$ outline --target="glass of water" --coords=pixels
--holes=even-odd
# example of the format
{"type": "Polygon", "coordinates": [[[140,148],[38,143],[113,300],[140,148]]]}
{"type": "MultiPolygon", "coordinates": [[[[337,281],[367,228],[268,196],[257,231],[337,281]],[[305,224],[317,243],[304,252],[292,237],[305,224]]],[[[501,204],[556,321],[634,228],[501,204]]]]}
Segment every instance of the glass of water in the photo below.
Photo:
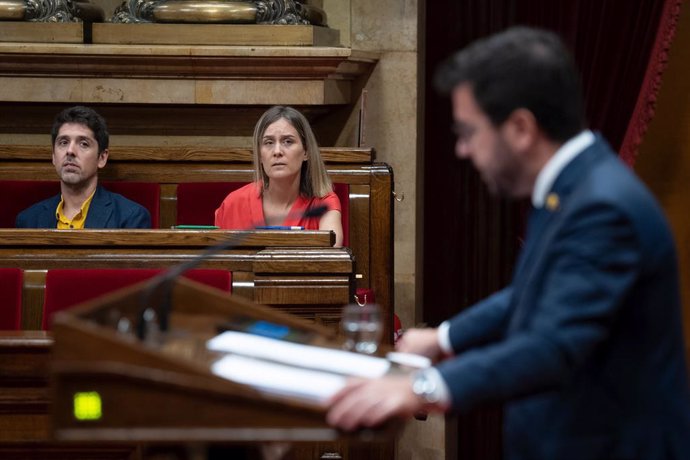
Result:
{"type": "Polygon", "coordinates": [[[382,318],[381,311],[378,305],[374,304],[366,304],[361,306],[357,304],[351,304],[344,307],[342,315],[341,326],[345,339],[344,347],[349,350],[361,353],[370,354],[375,353],[378,348],[382,335],[382,318]]]}

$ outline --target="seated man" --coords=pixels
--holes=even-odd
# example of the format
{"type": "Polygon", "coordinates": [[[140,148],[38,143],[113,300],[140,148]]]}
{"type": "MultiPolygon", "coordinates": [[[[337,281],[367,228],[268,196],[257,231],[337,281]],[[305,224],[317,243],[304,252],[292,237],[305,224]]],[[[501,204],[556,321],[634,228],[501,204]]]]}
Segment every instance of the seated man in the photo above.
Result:
{"type": "Polygon", "coordinates": [[[52,160],[60,180],[61,194],[42,201],[24,210],[16,218],[16,228],[47,228],[70,229],[95,228],[151,228],[151,216],[146,208],[118,194],[110,192],[98,185],[98,170],[107,165],[109,137],[105,120],[92,109],[80,105],[62,111],[56,117],[51,130],[53,151],[52,160]]]}

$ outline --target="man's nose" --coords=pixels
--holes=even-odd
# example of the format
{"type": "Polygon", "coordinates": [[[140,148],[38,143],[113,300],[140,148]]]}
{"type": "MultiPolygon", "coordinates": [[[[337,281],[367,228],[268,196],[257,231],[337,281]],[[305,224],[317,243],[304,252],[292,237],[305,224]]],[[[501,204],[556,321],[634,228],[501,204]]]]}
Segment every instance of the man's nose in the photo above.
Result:
{"type": "Polygon", "coordinates": [[[76,151],[77,143],[75,142],[69,142],[67,146],[66,153],[68,155],[74,156],[76,151]]]}

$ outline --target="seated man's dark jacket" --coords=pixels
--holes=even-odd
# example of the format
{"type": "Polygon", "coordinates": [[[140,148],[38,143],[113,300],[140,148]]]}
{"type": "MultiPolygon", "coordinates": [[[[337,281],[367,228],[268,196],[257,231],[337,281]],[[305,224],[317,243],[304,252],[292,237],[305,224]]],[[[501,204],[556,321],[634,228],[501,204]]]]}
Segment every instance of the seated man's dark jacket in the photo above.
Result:
{"type": "MultiPolygon", "coordinates": [[[[101,186],[98,186],[88,210],[84,228],[101,229],[130,228],[151,228],[151,219],[150,214],[146,208],[118,194],[110,192],[101,186]]],[[[56,211],[62,195],[57,195],[33,205],[20,213],[16,219],[16,228],[57,228],[56,211]]]]}

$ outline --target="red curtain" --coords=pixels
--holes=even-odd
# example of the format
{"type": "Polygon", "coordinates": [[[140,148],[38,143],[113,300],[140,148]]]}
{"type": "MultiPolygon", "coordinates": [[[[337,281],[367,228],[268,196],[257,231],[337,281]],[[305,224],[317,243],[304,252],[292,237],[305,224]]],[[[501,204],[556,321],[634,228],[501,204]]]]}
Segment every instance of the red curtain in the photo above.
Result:
{"type": "Polygon", "coordinates": [[[619,151],[622,158],[629,165],[633,166],[640,146],[649,124],[654,115],[658,93],[661,85],[662,75],[668,61],[668,53],[675,34],[682,4],[682,0],[666,0],[659,22],[655,39],[648,61],[647,67],[633,113],[628,124],[626,133],[619,151]]]}
{"type": "MultiPolygon", "coordinates": [[[[456,312],[458,307],[470,304],[506,280],[510,273],[514,252],[515,228],[510,229],[514,209],[488,197],[471,165],[454,159],[454,138],[450,131],[451,113],[449,98],[437,94],[431,86],[436,66],[450,54],[476,39],[518,24],[540,27],[557,32],[572,50],[581,73],[586,101],[586,113],[590,127],[602,133],[628,164],[633,165],[638,146],[652,116],[662,74],[683,0],[464,0],[438,0],[425,3],[425,90],[424,193],[425,259],[424,263],[425,283],[424,295],[427,305],[438,305],[433,311],[425,311],[425,320],[433,325],[456,312]],[[476,250],[477,261],[486,261],[487,251],[497,254],[493,273],[481,275],[476,266],[460,268],[457,260],[469,261],[469,252],[476,250]],[[449,290],[444,287],[459,283],[459,289],[449,290]],[[483,240],[490,230],[491,241],[483,240]]],[[[518,212],[517,228],[521,226],[518,212]]]]}
{"type": "Polygon", "coordinates": [[[438,62],[444,57],[475,39],[517,24],[539,27],[557,32],[572,50],[581,72],[586,101],[586,109],[589,125],[602,133],[629,164],[633,163],[637,148],[654,113],[654,107],[669,48],[674,35],[682,0],[486,0],[467,0],[460,2],[445,0],[427,3],[426,41],[435,45],[427,47],[427,75],[431,75],[438,62]]]}
{"type": "Polygon", "coordinates": [[[628,0],[585,1],[569,0],[556,2],[540,1],[527,2],[532,8],[523,8],[523,3],[515,15],[516,22],[551,29],[559,33],[571,48],[581,72],[586,102],[586,111],[589,123],[593,129],[601,131],[628,164],[633,165],[637,150],[653,114],[657,95],[671,42],[675,33],[682,0],[639,0],[632,2],[628,0]]]}

